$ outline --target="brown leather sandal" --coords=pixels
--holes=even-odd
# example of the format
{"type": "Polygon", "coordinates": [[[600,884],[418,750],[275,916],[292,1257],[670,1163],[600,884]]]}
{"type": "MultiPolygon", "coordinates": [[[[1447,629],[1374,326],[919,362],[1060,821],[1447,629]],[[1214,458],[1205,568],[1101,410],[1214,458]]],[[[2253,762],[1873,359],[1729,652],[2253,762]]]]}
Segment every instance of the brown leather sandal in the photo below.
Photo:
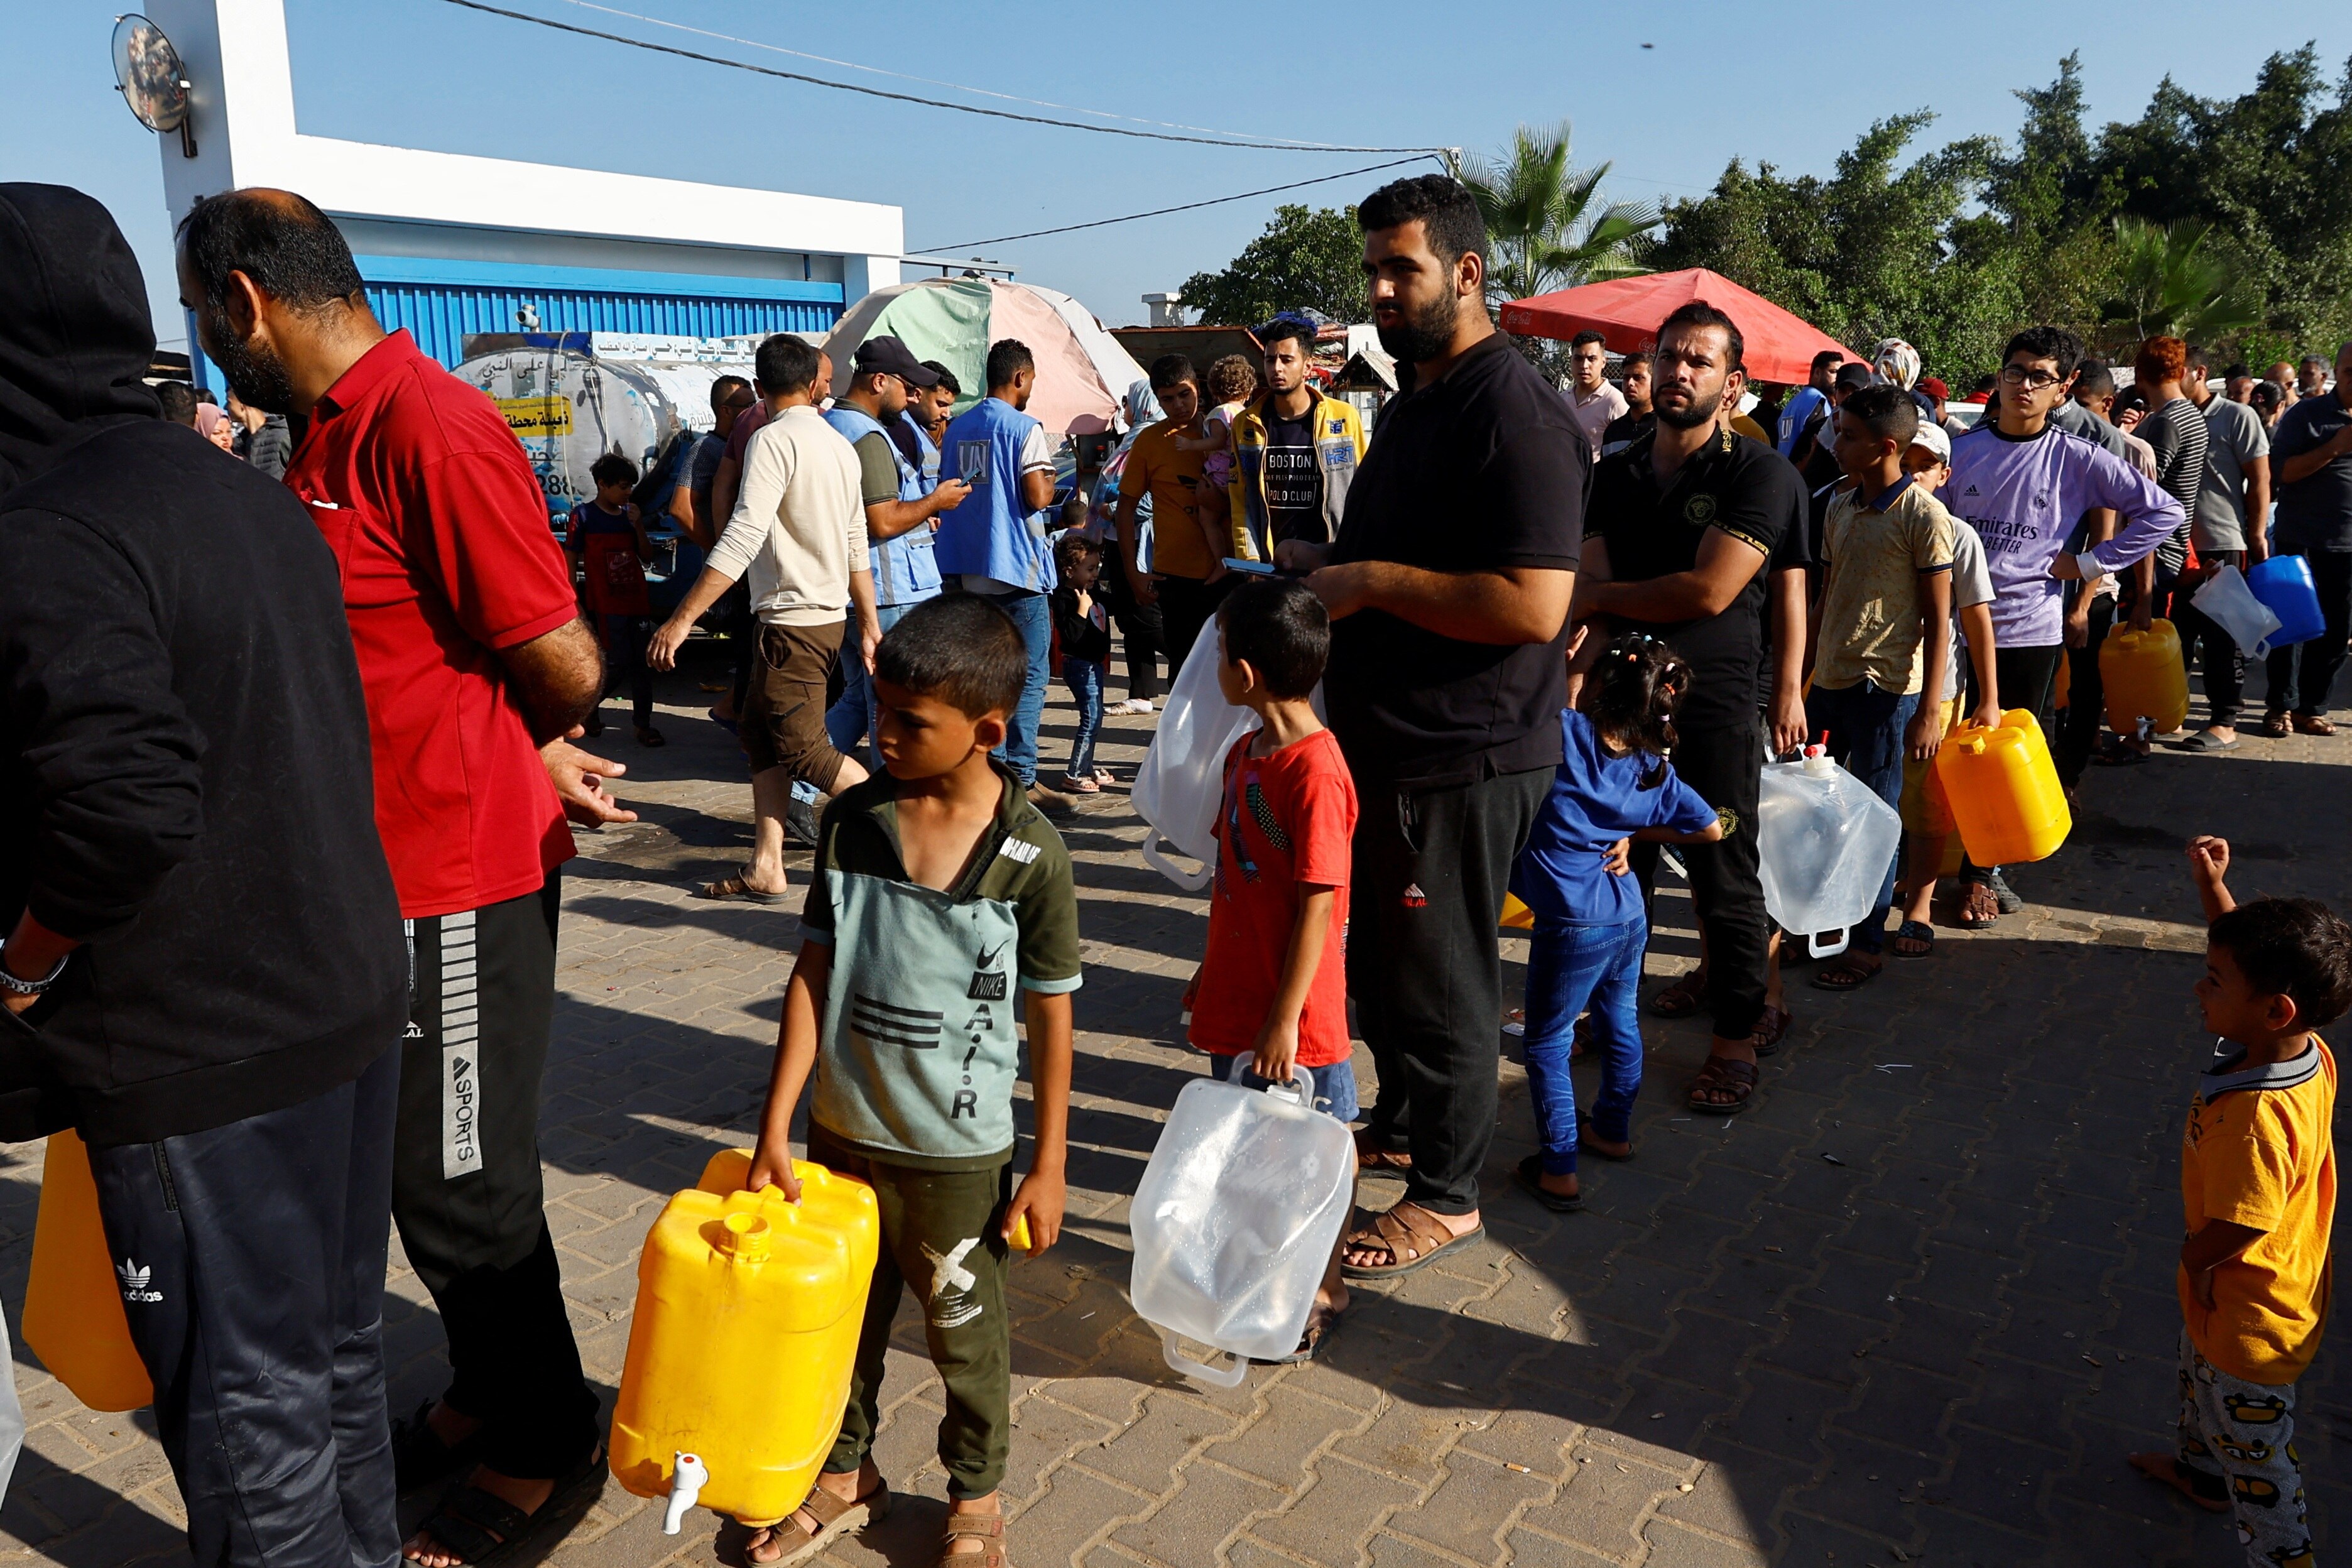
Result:
{"type": "Polygon", "coordinates": [[[1706,980],[1703,971],[1695,968],[1663,987],[1648,999],[1645,1006],[1653,1016],[1668,1018],[1681,1018],[1696,1015],[1704,1004],[1706,980]]]}
{"type": "Polygon", "coordinates": [[[1005,1521],[1002,1515],[950,1514],[945,1521],[942,1549],[937,1562],[937,1568],[1010,1568],[1003,1542],[1005,1521]],[[952,1549],[959,1539],[971,1539],[991,1543],[976,1552],[957,1552],[952,1549]]]}
{"type": "Polygon", "coordinates": [[[1354,1138],[1359,1171],[1409,1173],[1413,1168],[1411,1152],[1390,1149],[1381,1142],[1370,1127],[1355,1130],[1354,1138]]]}
{"type": "Polygon", "coordinates": [[[1411,1204],[1402,1203],[1372,1217],[1369,1225],[1349,1233],[1342,1243],[1341,1274],[1349,1279],[1375,1279],[1397,1278],[1425,1267],[1444,1253],[1474,1245],[1483,1238],[1483,1225],[1456,1237],[1433,1215],[1411,1204]],[[1343,1258],[1347,1249],[1385,1248],[1391,1261],[1386,1265],[1359,1266],[1348,1264],[1343,1258]]]}
{"type": "Polygon", "coordinates": [[[1711,1115],[1732,1115],[1746,1110],[1753,1101],[1759,1078],[1758,1065],[1736,1058],[1711,1057],[1694,1079],[1686,1093],[1686,1106],[1694,1112],[1711,1115]],[[1729,1097],[1719,1100],[1708,1097],[1718,1094],[1729,1097]]]}
{"type": "Polygon", "coordinates": [[[814,1485],[794,1514],[768,1527],[745,1548],[744,1560],[757,1568],[788,1568],[830,1548],[836,1541],[855,1534],[888,1515],[893,1497],[886,1481],[855,1501],[845,1501],[822,1486],[814,1485]],[[817,1530],[813,1533],[794,1516],[803,1512],[817,1521],[817,1530]],[[758,1552],[766,1547],[777,1548],[776,1556],[761,1557],[758,1552]]]}
{"type": "Polygon", "coordinates": [[[2299,734],[2323,737],[2335,735],[2337,731],[2337,727],[2325,716],[2315,715],[2294,714],[2292,721],[2294,731],[2299,734]]]}

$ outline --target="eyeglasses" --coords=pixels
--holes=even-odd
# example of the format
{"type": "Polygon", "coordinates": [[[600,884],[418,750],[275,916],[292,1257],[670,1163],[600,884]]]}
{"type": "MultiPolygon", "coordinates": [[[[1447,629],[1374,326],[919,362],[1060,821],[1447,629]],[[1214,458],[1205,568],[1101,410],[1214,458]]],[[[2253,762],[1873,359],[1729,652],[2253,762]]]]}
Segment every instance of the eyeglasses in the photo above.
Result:
{"type": "Polygon", "coordinates": [[[1999,379],[2005,384],[2020,386],[2032,391],[2039,391],[2057,384],[2063,378],[2052,373],[2036,369],[2031,370],[2017,364],[2007,364],[1999,372],[1999,379]]]}

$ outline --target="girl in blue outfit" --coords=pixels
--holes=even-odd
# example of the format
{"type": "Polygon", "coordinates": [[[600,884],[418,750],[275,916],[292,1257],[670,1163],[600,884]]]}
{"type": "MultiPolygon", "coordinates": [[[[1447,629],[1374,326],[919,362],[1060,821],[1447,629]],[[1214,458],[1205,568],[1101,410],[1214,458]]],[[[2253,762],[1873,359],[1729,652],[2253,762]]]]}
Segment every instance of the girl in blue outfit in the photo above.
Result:
{"type": "Polygon", "coordinates": [[[1626,867],[1625,849],[1631,837],[1670,843],[1713,843],[1727,831],[1715,810],[1677,777],[1664,756],[1675,745],[1673,715],[1693,679],[1691,668],[1657,637],[1633,633],[1612,641],[1584,681],[1581,708],[1563,710],[1563,760],[1511,879],[1511,889],[1536,917],[1526,987],[1525,1054],[1542,1151],[1519,1163],[1517,1180],[1548,1207],[1563,1213],[1581,1206],[1576,1171],[1580,1147],[1607,1159],[1630,1159],[1630,1111],[1643,1076],[1643,1047],[1635,1005],[1648,930],[1640,886],[1626,867]],[[1601,1068],[1601,1091],[1580,1136],[1569,1059],[1576,1019],[1590,1006],[1601,1068]]]}

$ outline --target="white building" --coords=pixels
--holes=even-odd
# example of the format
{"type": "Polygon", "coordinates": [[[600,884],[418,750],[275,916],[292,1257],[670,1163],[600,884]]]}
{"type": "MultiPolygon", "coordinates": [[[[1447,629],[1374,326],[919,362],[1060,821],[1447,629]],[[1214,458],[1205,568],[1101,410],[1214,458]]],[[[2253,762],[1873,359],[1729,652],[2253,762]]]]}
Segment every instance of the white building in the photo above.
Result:
{"type": "Polygon", "coordinates": [[[478,332],[633,332],[701,337],[827,330],[852,300],[899,280],[904,218],[898,206],[326,139],[298,131],[283,0],[146,0],[149,16],[181,54],[189,87],[189,157],[177,132],[158,135],[167,202],[174,226],[200,195],[256,184],[298,191],[332,216],[351,242],[374,311],[388,328],[408,328],[426,353],[455,365],[467,335],[478,332]]]}

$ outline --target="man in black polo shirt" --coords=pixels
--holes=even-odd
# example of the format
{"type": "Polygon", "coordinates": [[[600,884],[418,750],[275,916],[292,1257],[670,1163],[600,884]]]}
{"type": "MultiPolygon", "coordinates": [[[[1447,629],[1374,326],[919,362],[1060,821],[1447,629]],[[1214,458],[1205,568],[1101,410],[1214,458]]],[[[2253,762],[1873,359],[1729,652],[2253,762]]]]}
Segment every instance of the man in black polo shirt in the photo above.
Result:
{"type": "MultiPolygon", "coordinates": [[[[1676,772],[1710,804],[1736,818],[1723,841],[1683,850],[1705,946],[1713,1026],[1709,1062],[1690,1089],[1690,1109],[1722,1115],[1744,1110],[1754,1095],[1759,1044],[1769,1050],[1785,1030],[1784,1013],[1765,1029],[1769,929],[1759,873],[1755,813],[1767,739],[1759,714],[1767,607],[1782,576],[1801,570],[1805,496],[1794,468],[1765,446],[1738,438],[1718,422],[1721,409],[1736,405],[1744,380],[1741,334],[1727,316],[1700,301],[1678,309],[1661,327],[1653,365],[1655,429],[1599,464],[1589,505],[1594,526],[1584,544],[1575,614],[1662,636],[1694,668],[1695,680],[1677,718],[1676,772]]],[[[1647,881],[1656,863],[1654,846],[1638,846],[1634,869],[1647,881]]],[[[1779,635],[1803,642],[1801,617],[1779,635]]]]}
{"type": "Polygon", "coordinates": [[[1458,182],[1436,174],[1391,183],[1359,208],[1375,323],[1405,385],[1384,409],[1331,546],[1285,541],[1276,560],[1303,568],[1335,621],[1325,689],[1330,721],[1354,776],[1361,805],[1353,847],[1348,985],[1380,1072],[1380,1095],[1360,1142],[1364,1164],[1410,1169],[1405,1200],[1347,1238],[1344,1268],[1356,1279],[1397,1275],[1479,1235],[1478,1177],[1495,1128],[1501,991],[1496,923],[1510,871],[1562,756],[1559,714],[1565,702],[1564,638],[1580,531],[1588,449],[1562,399],[1495,331],[1484,309],[1486,232],[1475,204],[1458,182]]]}

